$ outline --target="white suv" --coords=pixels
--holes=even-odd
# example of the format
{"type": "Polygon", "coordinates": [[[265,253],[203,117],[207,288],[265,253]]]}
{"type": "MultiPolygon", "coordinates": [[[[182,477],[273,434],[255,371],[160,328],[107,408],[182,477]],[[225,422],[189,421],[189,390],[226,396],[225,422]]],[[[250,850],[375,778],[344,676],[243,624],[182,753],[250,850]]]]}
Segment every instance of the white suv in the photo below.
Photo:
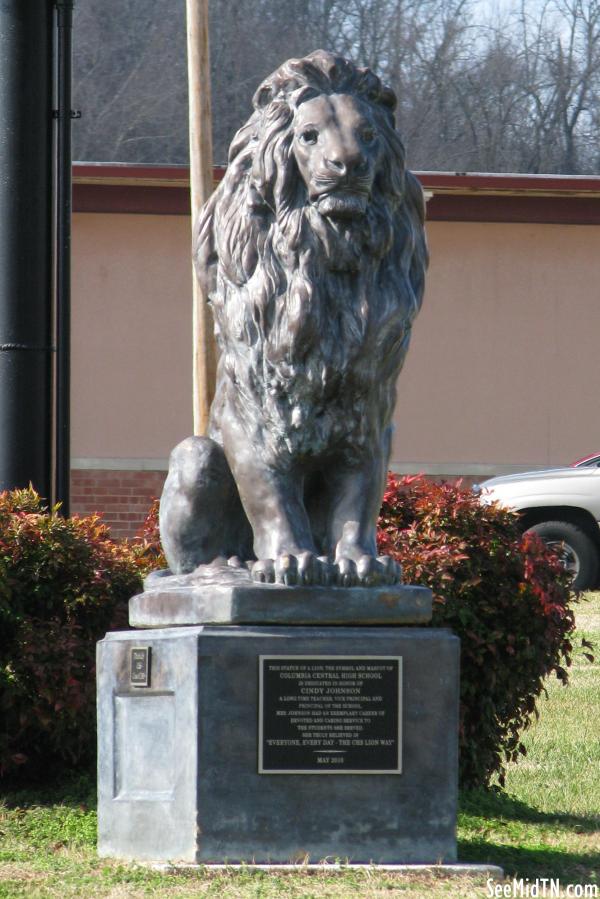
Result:
{"type": "Polygon", "coordinates": [[[596,587],[600,571],[600,468],[585,459],[575,466],[496,477],[479,484],[481,502],[489,503],[495,500],[520,513],[524,530],[534,531],[549,545],[555,549],[566,569],[572,573],[574,589],[579,590],[596,587]]]}

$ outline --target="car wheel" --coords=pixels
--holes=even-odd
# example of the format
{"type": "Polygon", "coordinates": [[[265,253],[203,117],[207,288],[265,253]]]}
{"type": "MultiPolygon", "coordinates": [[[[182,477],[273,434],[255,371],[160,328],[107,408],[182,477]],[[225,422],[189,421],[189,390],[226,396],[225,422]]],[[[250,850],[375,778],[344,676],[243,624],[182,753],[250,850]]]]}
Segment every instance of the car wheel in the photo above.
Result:
{"type": "Polygon", "coordinates": [[[537,524],[527,530],[535,533],[552,549],[556,552],[563,566],[572,576],[572,586],[574,590],[582,590],[591,588],[596,584],[598,571],[598,553],[594,542],[590,536],[578,526],[569,522],[557,521],[550,521],[537,524]]]}

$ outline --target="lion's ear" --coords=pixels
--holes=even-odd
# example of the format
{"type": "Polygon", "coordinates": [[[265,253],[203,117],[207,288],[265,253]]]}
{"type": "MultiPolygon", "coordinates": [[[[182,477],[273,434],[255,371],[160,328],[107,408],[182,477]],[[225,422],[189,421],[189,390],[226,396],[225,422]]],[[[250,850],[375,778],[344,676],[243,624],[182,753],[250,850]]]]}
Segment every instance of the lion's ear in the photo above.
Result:
{"type": "MultiPolygon", "coordinates": [[[[310,83],[316,95],[328,88],[322,72],[311,61],[313,56],[302,59],[289,59],[261,83],[253,97],[253,104],[256,110],[264,110],[277,98],[294,103],[291,99],[296,92],[302,90],[310,83]]],[[[331,54],[326,54],[329,58],[334,59],[331,54]]],[[[317,55],[324,52],[319,50],[317,55]]]]}
{"type": "Polygon", "coordinates": [[[396,109],[397,103],[397,98],[395,93],[389,86],[382,85],[381,91],[379,97],[379,103],[390,110],[392,112],[396,109]]]}
{"type": "Polygon", "coordinates": [[[274,95],[272,82],[266,81],[258,88],[253,97],[253,104],[256,110],[263,109],[269,105],[273,99],[274,95]]]}

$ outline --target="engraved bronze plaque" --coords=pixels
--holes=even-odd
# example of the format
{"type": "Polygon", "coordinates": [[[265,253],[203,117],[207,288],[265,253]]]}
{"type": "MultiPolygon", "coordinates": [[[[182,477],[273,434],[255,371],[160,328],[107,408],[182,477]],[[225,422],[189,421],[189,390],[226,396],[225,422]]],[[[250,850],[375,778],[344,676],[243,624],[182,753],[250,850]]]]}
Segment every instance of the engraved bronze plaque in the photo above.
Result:
{"type": "Polygon", "coordinates": [[[146,687],[150,686],[151,647],[136,647],[131,649],[130,682],[132,686],[141,687],[146,687]]]}
{"type": "Polygon", "coordinates": [[[380,774],[401,773],[401,698],[402,658],[395,656],[259,656],[259,774],[303,773],[380,774]]]}

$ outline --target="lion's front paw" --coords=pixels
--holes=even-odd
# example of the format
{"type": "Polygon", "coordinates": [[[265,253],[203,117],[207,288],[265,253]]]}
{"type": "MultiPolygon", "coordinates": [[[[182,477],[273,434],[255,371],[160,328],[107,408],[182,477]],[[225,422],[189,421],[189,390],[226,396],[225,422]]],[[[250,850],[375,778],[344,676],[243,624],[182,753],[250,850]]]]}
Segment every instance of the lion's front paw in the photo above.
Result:
{"type": "Polygon", "coordinates": [[[351,557],[339,557],[336,563],[337,572],[336,585],[349,587],[357,585],[366,587],[399,583],[401,579],[401,567],[391,557],[383,556],[376,558],[370,555],[364,554],[355,562],[351,557]]]}
{"type": "Polygon", "coordinates": [[[256,561],[252,566],[251,571],[252,580],[261,583],[276,583],[288,586],[305,585],[329,585],[336,582],[336,569],[326,557],[318,557],[309,551],[296,554],[283,554],[275,559],[265,559],[256,561]]]}

